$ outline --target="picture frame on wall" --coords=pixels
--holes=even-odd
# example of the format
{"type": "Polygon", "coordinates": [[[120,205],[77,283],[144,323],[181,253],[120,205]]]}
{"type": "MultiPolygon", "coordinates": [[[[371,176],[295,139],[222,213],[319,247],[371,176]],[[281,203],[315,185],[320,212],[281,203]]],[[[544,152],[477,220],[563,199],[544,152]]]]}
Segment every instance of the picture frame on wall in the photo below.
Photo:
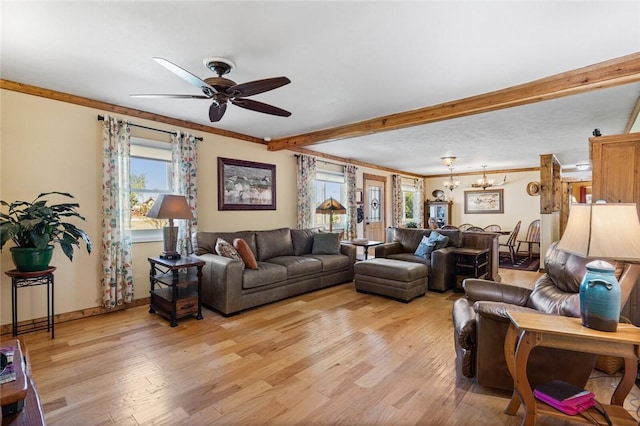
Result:
{"type": "Polygon", "coordinates": [[[276,210],[276,166],[272,164],[261,163],[218,157],[218,210],[276,210]]]}
{"type": "Polygon", "coordinates": [[[464,214],[499,214],[504,213],[503,189],[489,189],[485,190],[478,190],[464,191],[464,214]]]}

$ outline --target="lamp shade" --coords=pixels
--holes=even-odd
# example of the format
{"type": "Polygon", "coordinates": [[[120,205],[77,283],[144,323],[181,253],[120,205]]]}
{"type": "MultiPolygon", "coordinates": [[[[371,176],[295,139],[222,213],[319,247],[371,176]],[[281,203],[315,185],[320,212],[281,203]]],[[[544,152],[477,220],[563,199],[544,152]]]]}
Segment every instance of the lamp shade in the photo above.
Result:
{"type": "Polygon", "coordinates": [[[146,215],[147,217],[161,219],[192,219],[193,215],[188,205],[184,196],[180,195],[176,195],[160,194],[152,207],[146,215]]]}
{"type": "Polygon", "coordinates": [[[612,203],[610,204],[576,204],[572,206],[566,228],[557,248],[584,258],[611,259],[626,261],[640,260],[640,222],[635,204],[625,203],[612,203]]]}
{"type": "Polygon", "coordinates": [[[346,214],[346,208],[338,201],[330,197],[321,203],[316,209],[316,213],[329,213],[342,214],[346,214]]]}

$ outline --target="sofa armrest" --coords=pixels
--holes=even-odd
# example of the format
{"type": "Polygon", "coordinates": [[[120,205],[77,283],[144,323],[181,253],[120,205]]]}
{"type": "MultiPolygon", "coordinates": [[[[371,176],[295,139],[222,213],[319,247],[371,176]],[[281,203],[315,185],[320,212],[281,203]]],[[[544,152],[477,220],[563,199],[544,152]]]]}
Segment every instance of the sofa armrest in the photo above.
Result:
{"type": "Polygon", "coordinates": [[[349,244],[340,244],[340,253],[344,255],[349,256],[351,265],[352,264],[354,264],[356,260],[357,247],[353,245],[349,244]]]}
{"type": "Polygon", "coordinates": [[[445,291],[455,286],[456,277],[455,264],[455,257],[454,253],[455,247],[448,247],[436,250],[431,253],[431,265],[428,285],[430,290],[445,291]]]}
{"type": "Polygon", "coordinates": [[[472,305],[468,299],[458,299],[453,306],[452,315],[454,327],[454,341],[457,357],[457,363],[461,373],[465,377],[471,378],[475,377],[475,363],[477,335],[476,322],[476,313],[472,305]]]}
{"type": "Polygon", "coordinates": [[[375,258],[385,258],[391,255],[396,254],[402,253],[402,245],[398,242],[391,242],[387,243],[375,246],[375,258]]]}
{"type": "Polygon", "coordinates": [[[226,315],[239,311],[242,298],[242,294],[243,272],[242,263],[236,260],[209,253],[193,256],[206,262],[203,268],[201,295],[202,303],[217,310],[226,315]]]}
{"type": "Polygon", "coordinates": [[[473,304],[473,308],[480,318],[486,318],[502,322],[510,322],[510,319],[507,314],[509,312],[521,312],[540,313],[540,312],[528,307],[511,304],[509,303],[493,301],[477,301],[473,304]]]}
{"type": "Polygon", "coordinates": [[[467,278],[463,282],[463,287],[465,291],[466,297],[474,301],[487,301],[502,302],[514,305],[523,306],[527,306],[532,290],[524,287],[480,279],[467,278]]]}

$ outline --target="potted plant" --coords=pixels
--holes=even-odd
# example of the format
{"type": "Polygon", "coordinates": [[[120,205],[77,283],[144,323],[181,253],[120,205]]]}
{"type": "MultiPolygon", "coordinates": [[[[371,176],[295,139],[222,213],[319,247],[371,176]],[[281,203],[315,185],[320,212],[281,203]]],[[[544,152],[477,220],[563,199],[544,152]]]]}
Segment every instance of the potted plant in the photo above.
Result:
{"type": "Polygon", "coordinates": [[[11,239],[17,247],[10,247],[13,261],[17,269],[23,272],[39,271],[47,269],[53,253],[54,244],[58,244],[68,259],[73,260],[74,246],[80,246],[80,240],[85,241],[87,252],[91,254],[92,244],[86,232],[78,228],[74,224],[66,222],[66,218],[74,217],[85,220],[77,211],[78,203],[49,204],[43,197],[54,194],[69,198],[74,198],[71,194],[54,191],[40,194],[32,202],[22,201],[15,201],[11,203],[0,201],[1,205],[8,208],[8,213],[0,212],[0,250],[11,239]]]}

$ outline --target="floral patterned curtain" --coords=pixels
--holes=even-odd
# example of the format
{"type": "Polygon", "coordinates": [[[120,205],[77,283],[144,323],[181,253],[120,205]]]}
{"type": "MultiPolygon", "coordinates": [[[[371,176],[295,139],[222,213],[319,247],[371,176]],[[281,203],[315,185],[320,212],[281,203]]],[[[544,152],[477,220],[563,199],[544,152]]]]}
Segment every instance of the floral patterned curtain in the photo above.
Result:
{"type": "Polygon", "coordinates": [[[394,227],[398,227],[402,226],[403,222],[403,213],[402,184],[402,177],[398,174],[394,174],[392,177],[392,218],[394,227]]]}
{"type": "Polygon", "coordinates": [[[418,218],[417,219],[418,228],[424,228],[424,214],[423,210],[424,206],[424,180],[418,178],[414,180],[416,191],[415,198],[416,196],[415,207],[415,213],[414,218],[418,218]]]}
{"type": "Polygon", "coordinates": [[[347,211],[346,224],[346,228],[344,238],[347,240],[351,240],[357,238],[357,220],[356,185],[356,175],[357,167],[353,165],[345,165],[344,168],[346,196],[346,206],[347,211]]]}
{"type": "Polygon", "coordinates": [[[130,226],[131,214],[129,179],[130,145],[130,128],[127,122],[119,122],[116,118],[106,115],[103,122],[103,168],[102,269],[101,285],[102,289],[102,303],[104,307],[109,308],[131,302],[133,297],[133,279],[131,245],[131,231],[130,226]]]}
{"type": "Polygon", "coordinates": [[[194,135],[184,132],[176,131],[171,138],[173,170],[173,190],[175,194],[184,195],[193,215],[193,219],[189,220],[175,220],[174,223],[179,229],[177,246],[176,251],[183,255],[189,255],[194,251],[191,242],[191,237],[197,230],[197,151],[197,140],[194,135]]]}
{"type": "Polygon", "coordinates": [[[300,229],[312,228],[315,224],[316,180],[316,158],[305,155],[299,155],[297,159],[297,182],[298,200],[297,227],[300,229]]]}

